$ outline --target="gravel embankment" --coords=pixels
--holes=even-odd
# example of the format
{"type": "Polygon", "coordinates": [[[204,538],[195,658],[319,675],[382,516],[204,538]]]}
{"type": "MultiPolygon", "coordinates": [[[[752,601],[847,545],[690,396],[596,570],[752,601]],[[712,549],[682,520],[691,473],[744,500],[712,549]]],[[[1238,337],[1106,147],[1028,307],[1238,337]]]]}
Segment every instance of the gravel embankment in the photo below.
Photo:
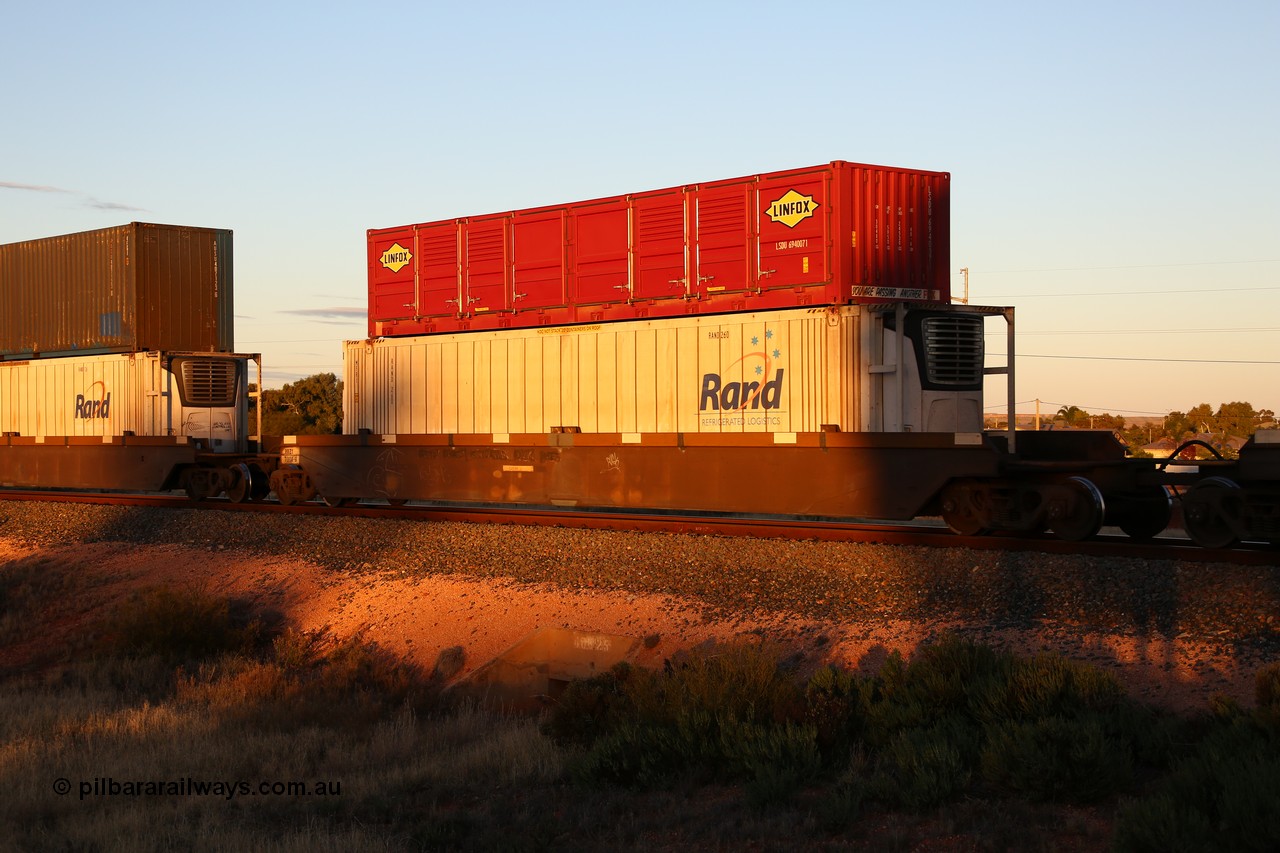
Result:
{"type": "Polygon", "coordinates": [[[188,510],[162,510],[73,504],[0,502],[0,537],[46,546],[88,541],[175,545],[214,550],[234,549],[308,559],[338,573],[418,575],[447,574],[595,590],[683,596],[716,617],[765,612],[825,621],[900,620],[967,626],[974,631],[1020,628],[1105,632],[1196,641],[1268,655],[1280,651],[1280,568],[869,545],[365,519],[320,518],[188,510]]]}

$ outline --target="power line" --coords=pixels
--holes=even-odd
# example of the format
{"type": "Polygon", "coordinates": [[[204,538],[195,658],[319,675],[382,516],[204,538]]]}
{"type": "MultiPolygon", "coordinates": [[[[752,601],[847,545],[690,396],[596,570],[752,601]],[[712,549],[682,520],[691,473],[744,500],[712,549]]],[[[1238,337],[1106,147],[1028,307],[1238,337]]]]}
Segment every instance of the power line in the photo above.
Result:
{"type": "MultiPolygon", "coordinates": [[[[969,270],[970,274],[980,273],[985,274],[1003,274],[1053,272],[1099,271],[1123,269],[1147,269],[1210,266],[1242,265],[1280,263],[1280,259],[1256,259],[1254,260],[1220,261],[1188,262],[1155,264],[1140,264],[1076,267],[1015,269],[997,270],[969,270]]],[[[963,275],[962,271],[951,275],[963,275]]]]}
{"type": "Polygon", "coordinates": [[[1198,289],[1174,290],[1150,290],[1085,292],[1077,291],[1044,294],[1022,293],[1010,295],[1004,295],[998,294],[984,297],[985,300],[1043,298],[1052,298],[1092,296],[1142,295],[1146,296],[1180,294],[1189,294],[1210,293],[1215,294],[1231,292],[1256,292],[1280,290],[1280,286],[1264,286],[1262,287],[1221,287],[1198,289]]]}
{"type": "MultiPolygon", "coordinates": [[[[1171,363],[1210,364],[1280,365],[1280,361],[1264,360],[1234,360],[1158,358],[1060,355],[1038,354],[1031,354],[1019,352],[1017,358],[1026,358],[1057,359],[1068,360],[1086,360],[1171,363]]],[[[990,353],[990,355],[1007,357],[1007,353],[990,353]]]]}
{"type": "MultiPolygon", "coordinates": [[[[1219,333],[1246,333],[1250,332],[1269,333],[1280,332],[1280,327],[1237,327],[1239,328],[1187,329],[1121,329],[1099,330],[1062,330],[1018,331],[1018,336],[1059,335],[1168,334],[1219,333]]],[[[1004,332],[990,332],[987,337],[998,338],[1006,337],[1004,332]]]]}

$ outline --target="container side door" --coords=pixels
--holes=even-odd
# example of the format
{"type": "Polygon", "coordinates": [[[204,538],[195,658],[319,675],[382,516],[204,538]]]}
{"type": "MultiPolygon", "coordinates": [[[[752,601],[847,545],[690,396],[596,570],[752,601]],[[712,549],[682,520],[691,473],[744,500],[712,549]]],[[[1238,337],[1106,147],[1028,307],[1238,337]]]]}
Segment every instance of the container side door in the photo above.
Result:
{"type": "Polygon", "coordinates": [[[512,226],[513,291],[510,302],[516,311],[538,308],[561,307],[565,305],[566,287],[565,275],[566,233],[566,217],[563,211],[515,217],[512,226]]]}
{"type": "Polygon", "coordinates": [[[378,335],[377,324],[413,319],[418,315],[415,297],[415,276],[418,266],[417,251],[412,227],[372,231],[368,232],[368,283],[369,333],[371,337],[378,335]]]}
{"type": "Polygon", "coordinates": [[[830,277],[830,223],[834,205],[831,195],[831,172],[824,170],[763,179],[757,188],[756,201],[758,244],[758,272],[761,289],[816,286],[825,283],[830,277]]]}
{"type": "Polygon", "coordinates": [[[949,300],[949,182],[946,174],[855,167],[853,174],[855,199],[851,206],[854,286],[885,299],[949,300]]]}
{"type": "Polygon", "coordinates": [[[465,224],[464,310],[468,315],[510,310],[510,288],[507,282],[507,231],[510,218],[504,217],[495,219],[473,220],[465,224]]]}
{"type": "Polygon", "coordinates": [[[688,292],[685,199],[683,191],[636,197],[632,203],[633,246],[635,254],[634,298],[660,300],[684,298],[688,292]]]}
{"type": "Polygon", "coordinates": [[[576,207],[571,214],[573,265],[575,273],[575,305],[623,302],[630,298],[629,237],[629,209],[624,200],[604,204],[576,207]]]}
{"type": "Polygon", "coordinates": [[[693,227],[695,243],[694,253],[696,276],[694,290],[699,296],[728,292],[742,292],[755,286],[750,274],[752,233],[749,184],[701,188],[693,196],[693,227]]]}
{"type": "Polygon", "coordinates": [[[417,235],[420,255],[419,270],[419,310],[423,316],[457,316],[460,312],[460,225],[451,223],[418,226],[417,235]]]}

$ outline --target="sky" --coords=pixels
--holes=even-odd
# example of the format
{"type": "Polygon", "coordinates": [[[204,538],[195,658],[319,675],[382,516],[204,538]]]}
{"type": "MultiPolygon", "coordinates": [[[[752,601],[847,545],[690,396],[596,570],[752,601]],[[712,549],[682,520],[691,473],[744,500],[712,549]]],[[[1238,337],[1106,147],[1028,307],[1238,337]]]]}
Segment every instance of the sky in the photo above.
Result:
{"type": "MultiPolygon", "coordinates": [[[[1280,2],[1248,2],[862,2],[450,2],[68,3],[8,4],[0,53],[0,243],[143,221],[234,230],[236,348],[263,354],[266,387],[341,368],[341,340],[365,338],[366,230],[695,183],[842,160],[952,173],[952,290],[962,294],[966,268],[972,304],[1015,306],[1017,409],[1052,412],[1063,406],[1138,417],[1239,400],[1280,411],[1280,2]]],[[[1005,332],[989,323],[989,365],[1004,364],[1005,332]]],[[[1006,392],[991,386],[987,408],[1002,412],[1006,392]]]]}

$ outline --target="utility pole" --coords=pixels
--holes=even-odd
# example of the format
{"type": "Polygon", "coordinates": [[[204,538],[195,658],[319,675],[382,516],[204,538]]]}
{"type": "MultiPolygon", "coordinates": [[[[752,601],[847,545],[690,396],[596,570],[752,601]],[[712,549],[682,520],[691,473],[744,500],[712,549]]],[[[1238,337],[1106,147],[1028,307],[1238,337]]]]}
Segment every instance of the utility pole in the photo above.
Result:
{"type": "Polygon", "coordinates": [[[960,272],[963,274],[963,289],[964,297],[957,300],[963,304],[969,304],[969,268],[961,268],[960,272]]]}
{"type": "Polygon", "coordinates": [[[1039,398],[1036,398],[1035,429],[1036,431],[1040,431],[1041,427],[1040,404],[1041,402],[1039,398]]]}

